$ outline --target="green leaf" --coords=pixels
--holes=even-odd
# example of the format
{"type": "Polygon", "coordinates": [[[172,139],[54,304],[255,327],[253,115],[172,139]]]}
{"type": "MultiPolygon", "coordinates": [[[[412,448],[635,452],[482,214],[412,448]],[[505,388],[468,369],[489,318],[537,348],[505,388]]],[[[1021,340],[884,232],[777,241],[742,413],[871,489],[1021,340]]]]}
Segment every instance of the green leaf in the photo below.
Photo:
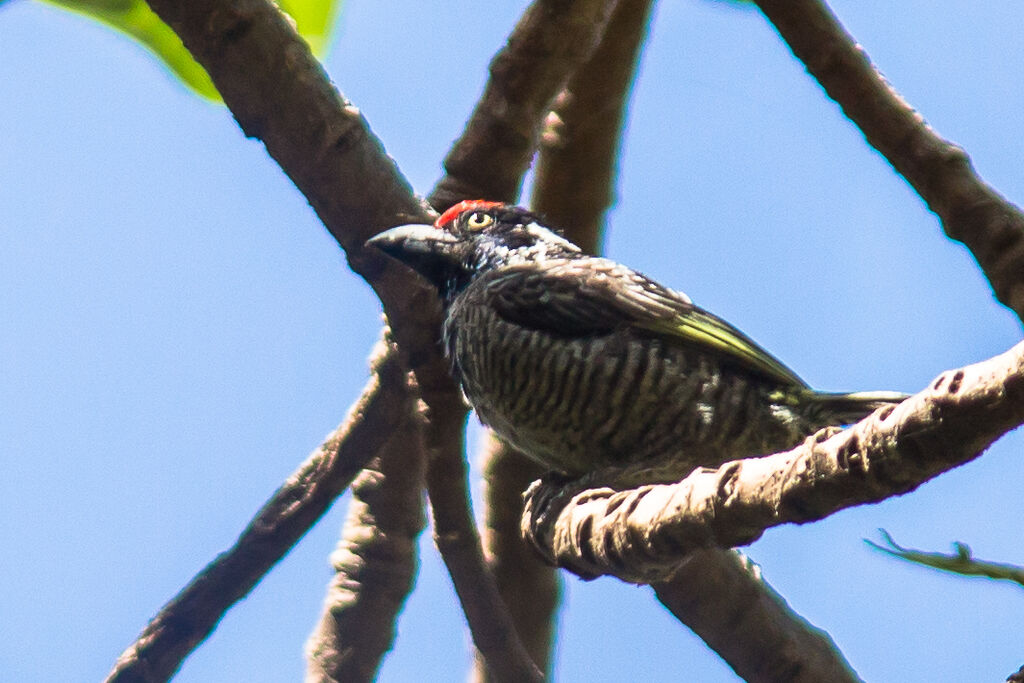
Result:
{"type": "MultiPolygon", "coordinates": [[[[220,96],[205,70],[196,62],[177,36],[149,7],[144,0],[41,0],[48,3],[90,17],[132,37],[155,55],[186,85],[200,95],[211,100],[220,101],[220,96]]],[[[314,54],[321,56],[328,45],[339,0],[278,0],[278,6],[293,19],[297,30],[309,43],[314,54]]]]}
{"type": "Polygon", "coordinates": [[[340,5],[340,0],[275,0],[280,9],[287,14],[294,20],[297,32],[308,42],[314,54],[321,58],[328,47],[336,13],[340,5]]]}
{"type": "Polygon", "coordinates": [[[143,0],[42,0],[48,3],[88,16],[131,36],[157,56],[180,80],[197,93],[211,100],[219,101],[220,97],[207,73],[191,56],[178,37],[149,7],[143,0]]]}

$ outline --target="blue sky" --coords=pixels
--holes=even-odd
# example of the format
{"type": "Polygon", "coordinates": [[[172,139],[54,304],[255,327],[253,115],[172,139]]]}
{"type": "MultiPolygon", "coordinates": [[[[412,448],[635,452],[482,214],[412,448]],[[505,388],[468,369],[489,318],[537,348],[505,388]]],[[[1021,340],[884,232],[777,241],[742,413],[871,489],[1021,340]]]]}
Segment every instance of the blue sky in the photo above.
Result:
{"type": "MultiPolygon", "coordinates": [[[[339,421],[367,378],[365,358],[379,330],[379,306],[299,194],[257,143],[244,138],[227,111],[191,96],[134,44],[98,25],[28,0],[0,6],[0,471],[2,475],[0,593],[0,670],[9,681],[97,680],[167,598],[231,541],[276,486],[339,421]]],[[[758,13],[704,0],[678,0],[660,5],[635,94],[607,245],[607,253],[681,290],[747,332],[818,388],[919,390],[940,371],[998,354],[1020,339],[1020,323],[997,304],[967,251],[944,238],[934,216],[809,78],[758,13]]],[[[819,524],[772,529],[748,550],[772,585],[807,619],[829,631],[865,680],[1001,680],[1024,662],[1019,640],[1020,588],[951,577],[886,559],[861,541],[883,526],[905,545],[945,550],[953,539],[968,542],[979,557],[1024,564],[1018,483],[1024,478],[1023,437],[1017,431],[979,459],[901,498],[842,512],[819,524]]],[[[366,117],[419,193],[429,190],[485,79],[487,62],[522,9],[522,3],[433,3],[349,1],[326,70],[366,117]]],[[[1010,0],[889,3],[841,1],[833,8],[894,84],[942,134],[966,147],[982,176],[1012,200],[1024,197],[1020,9],[1010,0]]],[[[568,577],[556,676],[563,681],[733,681],[733,673],[659,607],[648,588],[568,577]]],[[[183,667],[176,681],[296,681],[303,670],[301,647],[317,617],[344,508],[343,500],[224,622],[183,667]]],[[[380,680],[464,681],[468,642],[449,582],[425,537],[421,573],[380,680]]]]}

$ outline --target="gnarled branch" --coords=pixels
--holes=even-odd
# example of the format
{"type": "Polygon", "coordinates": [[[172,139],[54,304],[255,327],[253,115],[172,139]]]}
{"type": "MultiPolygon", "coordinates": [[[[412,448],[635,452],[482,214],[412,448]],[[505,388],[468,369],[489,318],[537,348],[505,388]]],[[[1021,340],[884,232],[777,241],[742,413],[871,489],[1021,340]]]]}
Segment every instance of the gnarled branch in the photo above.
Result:
{"type": "Polygon", "coordinates": [[[792,450],[763,457],[733,461],[714,469],[700,469],[676,484],[643,486],[619,492],[609,487],[591,488],[586,477],[567,487],[540,483],[531,488],[523,518],[523,531],[548,560],[587,578],[609,573],[627,581],[648,583],[670,579],[687,553],[708,546],[731,547],[752,543],[769,527],[787,523],[804,523],[819,520],[841,509],[906,493],[941,473],[972,460],[1001,435],[1024,422],[1024,346],[1024,341],[993,359],[940,375],[929,387],[894,407],[883,408],[846,430],[825,429],[792,450]]]}

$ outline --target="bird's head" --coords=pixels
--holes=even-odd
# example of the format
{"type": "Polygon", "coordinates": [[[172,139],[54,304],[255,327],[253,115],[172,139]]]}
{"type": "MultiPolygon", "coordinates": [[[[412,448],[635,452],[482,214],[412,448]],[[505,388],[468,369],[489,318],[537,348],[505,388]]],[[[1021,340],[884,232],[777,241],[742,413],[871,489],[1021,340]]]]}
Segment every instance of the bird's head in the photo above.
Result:
{"type": "Polygon", "coordinates": [[[466,200],[453,206],[442,214],[433,225],[413,224],[391,228],[371,238],[366,244],[378,248],[409,266],[436,286],[444,299],[449,301],[479,275],[495,269],[520,263],[572,257],[582,254],[580,248],[541,224],[538,217],[523,208],[486,200],[466,200]]]}

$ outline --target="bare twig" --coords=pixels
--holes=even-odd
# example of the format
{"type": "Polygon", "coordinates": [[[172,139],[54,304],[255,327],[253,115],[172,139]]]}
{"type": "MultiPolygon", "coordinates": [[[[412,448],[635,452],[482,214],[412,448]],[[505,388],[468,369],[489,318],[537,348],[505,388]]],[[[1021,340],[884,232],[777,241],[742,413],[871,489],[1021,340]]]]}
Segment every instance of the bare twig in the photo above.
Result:
{"type": "Polygon", "coordinates": [[[731,547],[751,543],[772,525],[817,521],[845,507],[878,501],[910,491],[931,478],[975,458],[1002,434],[1024,422],[1024,341],[998,357],[961,369],[944,373],[927,388],[895,407],[883,408],[846,430],[824,430],[788,452],[730,462],[715,470],[699,469],[678,484],[644,486],[621,492],[606,487],[588,489],[585,480],[563,488],[549,484],[534,485],[529,495],[523,520],[524,533],[549,560],[586,577],[609,574],[634,582],[662,581],[670,577],[688,551],[709,546],[731,547]]]}
{"type": "Polygon", "coordinates": [[[413,421],[410,404],[405,423],[397,429],[379,455],[358,477],[352,485],[352,499],[340,542],[331,559],[336,572],[329,586],[321,619],[307,644],[307,683],[352,683],[374,680],[382,659],[393,643],[397,616],[413,584],[416,570],[416,540],[425,525],[423,491],[425,456],[417,424],[413,421]]]}
{"type": "Polygon", "coordinates": [[[1024,320],[1024,214],[1018,209],[977,176],[965,151],[940,137],[876,70],[866,53],[843,28],[824,2],[817,0],[756,0],[756,4],[774,25],[794,53],[878,151],[903,175],[941,220],[946,234],[968,246],[992,285],[998,299],[1024,320]]]}
{"type": "Polygon", "coordinates": [[[783,598],[763,580],[758,566],[737,551],[709,548],[691,552],[668,581],[652,584],[658,598],[677,618],[688,626],[727,662],[742,679],[751,683],[786,681],[794,683],[851,682],[860,680],[826,633],[816,628],[790,609],[783,598]]]}
{"type": "Polygon", "coordinates": [[[965,544],[958,541],[953,544],[954,552],[950,554],[909,549],[898,545],[887,531],[880,529],[885,545],[879,544],[867,539],[864,541],[871,547],[890,555],[919,565],[965,576],[973,576],[1010,581],[1024,587],[1024,567],[1011,564],[980,560],[973,557],[970,548],[965,544]]]}
{"type": "Polygon", "coordinates": [[[376,348],[373,361],[374,375],[344,422],[290,477],[262,508],[232,547],[217,557],[154,617],[136,640],[119,658],[107,681],[167,681],[191,650],[210,634],[228,608],[247,594],[274,564],[281,559],[323,513],[388,439],[392,425],[403,421],[409,403],[405,375],[395,355],[382,343],[376,348]]]}
{"type": "Polygon", "coordinates": [[[453,146],[445,160],[446,173],[429,197],[433,207],[447,207],[465,198],[483,198],[513,202],[519,193],[523,177],[534,154],[541,125],[552,101],[578,66],[587,59],[598,42],[613,5],[612,0],[579,0],[575,2],[560,0],[534,0],[510,35],[506,47],[497,53],[490,65],[491,76],[462,136],[453,146]]]}

